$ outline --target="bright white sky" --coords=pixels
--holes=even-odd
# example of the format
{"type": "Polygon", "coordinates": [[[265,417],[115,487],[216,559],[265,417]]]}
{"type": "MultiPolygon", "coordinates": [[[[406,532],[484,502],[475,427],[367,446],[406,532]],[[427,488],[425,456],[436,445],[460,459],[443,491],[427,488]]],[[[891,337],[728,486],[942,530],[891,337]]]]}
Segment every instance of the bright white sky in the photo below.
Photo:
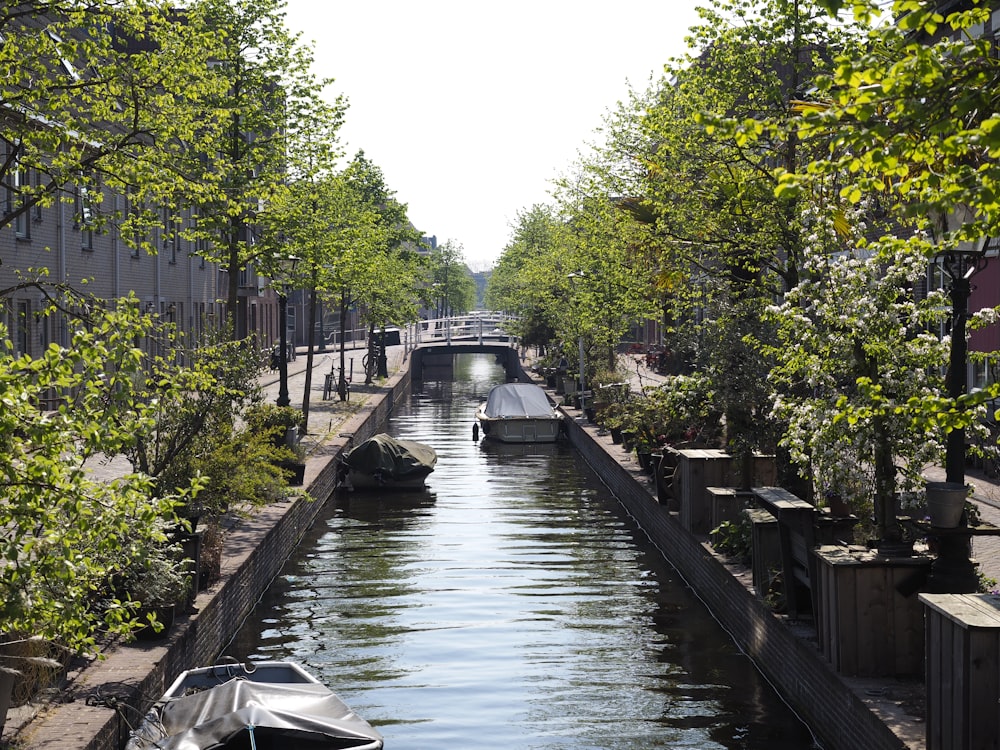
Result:
{"type": "Polygon", "coordinates": [[[685,52],[684,36],[698,18],[694,8],[705,0],[510,0],[489,4],[463,0],[287,0],[287,26],[315,43],[317,76],[335,78],[331,93],[345,95],[350,103],[341,137],[349,157],[360,149],[382,170],[388,186],[407,207],[410,220],[422,233],[461,244],[467,263],[476,271],[492,266],[507,243],[518,212],[537,203],[549,203],[550,181],[564,173],[590,142],[600,142],[593,132],[631,87],[644,92],[652,74],[658,78],[666,61],[685,52]]]}

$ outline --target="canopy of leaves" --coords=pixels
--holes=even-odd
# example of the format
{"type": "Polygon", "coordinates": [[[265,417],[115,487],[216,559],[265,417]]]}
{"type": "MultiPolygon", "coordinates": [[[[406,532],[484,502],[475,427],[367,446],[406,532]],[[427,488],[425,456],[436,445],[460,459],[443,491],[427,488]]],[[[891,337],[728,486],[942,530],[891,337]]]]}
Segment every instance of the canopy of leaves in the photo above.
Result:
{"type": "MultiPolygon", "coordinates": [[[[180,13],[161,0],[135,0],[128,2],[49,0],[41,2],[6,2],[0,12],[0,122],[0,186],[10,190],[14,199],[0,207],[0,228],[37,204],[49,204],[72,187],[88,189],[98,207],[102,185],[130,197],[135,206],[156,202],[172,206],[177,196],[200,192],[184,169],[191,164],[187,146],[211,130],[200,103],[219,94],[218,81],[206,75],[213,35],[202,23],[194,8],[180,13]]],[[[111,218],[107,206],[93,220],[111,218]]],[[[135,211],[132,220],[148,219],[135,211]]]]}
{"type": "Polygon", "coordinates": [[[146,361],[134,341],[152,332],[150,318],[139,314],[138,300],[128,298],[111,311],[80,305],[70,348],[51,346],[38,358],[13,357],[9,343],[0,356],[0,409],[3,477],[0,483],[0,546],[5,574],[0,578],[0,631],[40,635],[78,650],[92,648],[96,631],[127,632],[132,626],[132,611],[123,603],[107,599],[109,579],[129,555],[139,556],[164,541],[163,522],[174,518],[174,506],[187,500],[198,484],[175,488],[174,493],[154,493],[151,477],[137,472],[108,481],[90,471],[104,456],[113,456],[134,445],[137,435],[147,433],[155,423],[156,402],[148,399],[146,361]]]}

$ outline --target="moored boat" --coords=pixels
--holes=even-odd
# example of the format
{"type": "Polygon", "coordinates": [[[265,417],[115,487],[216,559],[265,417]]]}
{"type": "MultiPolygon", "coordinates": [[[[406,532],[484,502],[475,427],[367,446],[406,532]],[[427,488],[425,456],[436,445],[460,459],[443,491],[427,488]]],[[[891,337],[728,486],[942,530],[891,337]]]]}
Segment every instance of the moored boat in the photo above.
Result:
{"type": "Polygon", "coordinates": [[[433,448],[417,441],[398,439],[384,433],[379,433],[364,441],[342,457],[341,462],[342,479],[353,489],[383,488],[419,489],[424,487],[426,478],[435,469],[437,454],[433,448]]]}
{"type": "Polygon", "coordinates": [[[189,670],[181,674],[147,713],[143,721],[130,735],[126,750],[267,750],[284,746],[317,750],[381,750],[384,744],[381,734],[355,713],[334,693],[296,663],[279,661],[241,664],[235,661],[189,670]]]}
{"type": "Polygon", "coordinates": [[[508,443],[538,443],[555,442],[562,431],[563,417],[553,406],[543,388],[531,383],[508,383],[495,386],[490,391],[486,401],[477,409],[476,418],[482,429],[485,438],[508,443]]]}

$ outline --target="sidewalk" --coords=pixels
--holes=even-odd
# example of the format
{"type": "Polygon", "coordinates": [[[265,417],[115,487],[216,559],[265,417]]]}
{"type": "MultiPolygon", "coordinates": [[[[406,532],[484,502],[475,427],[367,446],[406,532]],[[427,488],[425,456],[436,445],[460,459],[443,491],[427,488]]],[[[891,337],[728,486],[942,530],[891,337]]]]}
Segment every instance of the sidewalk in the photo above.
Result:
{"type": "MultiPolygon", "coordinates": [[[[1000,528],[1000,480],[987,477],[983,472],[972,469],[966,469],[966,481],[973,486],[972,500],[978,507],[982,522],[1000,528]]],[[[973,557],[979,564],[979,570],[986,577],[1000,582],[1000,537],[990,536],[982,536],[973,538],[973,557]]],[[[620,359],[627,367],[633,391],[638,392],[644,387],[654,387],[662,384],[666,378],[647,367],[643,356],[623,354],[620,359]]],[[[923,473],[929,481],[945,481],[945,468],[932,466],[925,469],[923,473]]]]}
{"type": "MultiPolygon", "coordinates": [[[[308,457],[319,454],[324,443],[337,436],[342,425],[365,405],[372,395],[380,391],[377,377],[370,386],[365,386],[362,360],[368,350],[360,345],[357,349],[345,349],[345,369],[350,379],[348,401],[341,401],[335,387],[327,400],[323,399],[325,376],[332,371],[336,379],[340,364],[340,349],[330,348],[321,352],[314,352],[309,397],[307,432],[300,442],[308,457]]],[[[288,362],[288,390],[291,407],[302,408],[306,377],[307,355],[304,347],[297,350],[295,359],[288,362]]],[[[403,345],[387,347],[387,371],[390,378],[408,364],[408,353],[403,345]]],[[[260,380],[265,400],[273,403],[277,398],[280,385],[278,372],[265,370],[260,380]]]]}
{"type": "MultiPolygon", "coordinates": [[[[341,401],[335,389],[328,400],[323,399],[325,375],[333,369],[335,375],[339,368],[339,348],[314,353],[310,391],[307,433],[301,441],[307,464],[312,456],[319,461],[319,469],[329,461],[329,450],[324,451],[324,446],[337,438],[342,425],[359,412],[373,395],[379,392],[378,378],[369,386],[365,386],[362,359],[368,350],[360,346],[356,349],[346,349],[345,354],[346,369],[350,377],[353,358],[353,381],[350,385],[349,400],[341,401]]],[[[295,361],[288,361],[288,390],[291,407],[302,408],[306,376],[307,356],[303,347],[296,354],[295,361]]],[[[88,464],[88,469],[94,477],[109,479],[131,472],[131,465],[125,457],[120,455],[109,459],[103,458],[88,464]]],[[[280,387],[278,372],[265,368],[259,379],[265,401],[275,403],[280,387]]],[[[387,370],[390,378],[408,364],[408,354],[403,346],[387,347],[387,370]]]]}

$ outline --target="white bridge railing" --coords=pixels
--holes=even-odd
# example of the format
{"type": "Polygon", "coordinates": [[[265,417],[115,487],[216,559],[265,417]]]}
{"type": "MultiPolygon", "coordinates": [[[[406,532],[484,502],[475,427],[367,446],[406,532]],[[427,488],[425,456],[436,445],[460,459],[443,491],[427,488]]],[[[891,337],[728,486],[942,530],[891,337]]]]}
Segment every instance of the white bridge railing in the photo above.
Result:
{"type": "Polygon", "coordinates": [[[517,345],[517,337],[509,333],[509,323],[515,318],[501,313],[486,312],[467,315],[417,321],[407,327],[406,336],[407,352],[423,344],[450,344],[454,342],[465,342],[486,343],[503,342],[515,349],[517,345]]]}

